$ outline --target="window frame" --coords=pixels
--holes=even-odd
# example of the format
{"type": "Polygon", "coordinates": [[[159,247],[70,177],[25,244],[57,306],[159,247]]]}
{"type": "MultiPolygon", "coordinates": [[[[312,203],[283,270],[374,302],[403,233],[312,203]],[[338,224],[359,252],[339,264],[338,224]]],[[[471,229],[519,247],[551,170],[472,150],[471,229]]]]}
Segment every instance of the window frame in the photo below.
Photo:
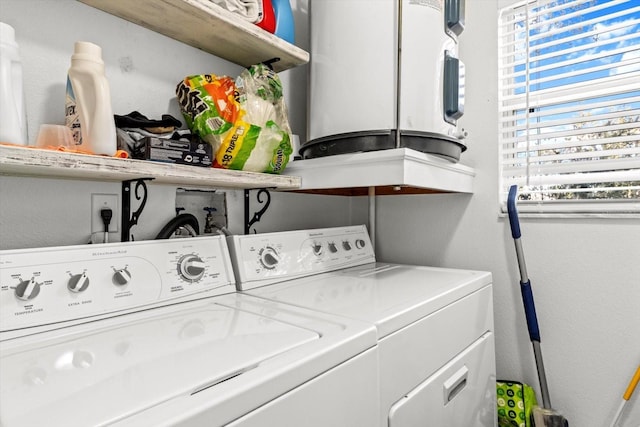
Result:
{"type": "MultiPolygon", "coordinates": [[[[640,218],[640,198],[635,198],[627,199],[618,198],[600,199],[552,200],[518,200],[519,210],[526,216],[575,217],[593,216],[598,217],[625,217],[640,218]]],[[[518,120],[515,113],[505,116],[503,108],[506,104],[503,98],[506,86],[503,75],[505,71],[502,42],[507,43],[507,39],[498,31],[498,82],[499,92],[498,97],[499,119],[500,119],[498,140],[499,188],[499,200],[502,213],[506,213],[506,197],[509,187],[512,183],[506,181],[504,169],[507,157],[505,157],[506,145],[503,127],[511,127],[513,140],[517,135],[518,120]],[[503,116],[512,121],[503,124],[503,116]]],[[[531,3],[539,3],[535,0],[500,2],[498,13],[498,28],[503,26],[503,12],[512,13],[518,9],[529,8],[531,3]]],[[[509,95],[515,95],[517,83],[514,76],[517,72],[515,60],[512,67],[508,72],[512,79],[508,86],[512,87],[509,95]]],[[[524,110],[529,110],[525,116],[528,123],[531,107],[529,101],[529,97],[532,92],[525,86],[525,91],[520,100],[526,100],[524,110]]],[[[544,101],[558,95],[557,92],[551,91],[547,93],[535,94],[539,105],[545,105],[544,101]]],[[[516,44],[518,32],[515,27],[516,21],[514,19],[514,29],[511,33],[511,42],[516,44]]],[[[634,174],[637,162],[632,160],[633,165],[630,175],[635,188],[636,180],[634,174]]],[[[529,75],[530,56],[525,58],[525,74],[529,75]]],[[[529,30],[527,26],[522,30],[525,34],[527,47],[530,47],[528,38],[529,30]]],[[[524,151],[540,151],[545,147],[529,150],[528,144],[524,151]]],[[[525,178],[531,175],[528,171],[520,176],[525,178]]],[[[637,182],[640,182],[640,169],[637,169],[639,174],[637,182]]],[[[581,122],[578,120],[572,120],[573,124],[581,122]]],[[[552,0],[547,0],[542,3],[552,3],[552,0]]],[[[635,117],[633,113],[624,117],[635,117]]],[[[528,48],[523,55],[528,56],[528,48]]],[[[515,50],[509,53],[514,57],[515,50]]],[[[635,50],[640,50],[640,43],[638,46],[635,50]]],[[[640,132],[637,137],[640,141],[640,132]]],[[[612,85],[607,89],[613,89],[612,85]]],[[[515,105],[512,111],[516,111],[515,105]]],[[[530,159],[526,153],[526,159],[530,159]]],[[[593,173],[591,170],[585,173],[593,173]]],[[[562,185],[561,181],[556,185],[562,185]]],[[[629,80],[633,79],[633,74],[629,80]]]]}

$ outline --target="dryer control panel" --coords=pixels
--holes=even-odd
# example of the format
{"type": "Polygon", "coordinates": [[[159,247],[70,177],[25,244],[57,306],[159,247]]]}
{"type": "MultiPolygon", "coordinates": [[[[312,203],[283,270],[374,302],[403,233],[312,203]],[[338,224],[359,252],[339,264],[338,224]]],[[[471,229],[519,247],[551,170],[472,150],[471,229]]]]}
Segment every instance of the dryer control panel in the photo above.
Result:
{"type": "Polygon", "coordinates": [[[206,237],[46,248],[0,251],[0,332],[61,323],[81,319],[90,319],[128,312],[172,302],[234,292],[234,278],[225,238],[219,236],[206,237]]]}
{"type": "Polygon", "coordinates": [[[375,262],[375,254],[365,225],[355,226],[304,230],[236,236],[229,237],[229,245],[233,261],[238,290],[246,290],[276,282],[375,262]]]}

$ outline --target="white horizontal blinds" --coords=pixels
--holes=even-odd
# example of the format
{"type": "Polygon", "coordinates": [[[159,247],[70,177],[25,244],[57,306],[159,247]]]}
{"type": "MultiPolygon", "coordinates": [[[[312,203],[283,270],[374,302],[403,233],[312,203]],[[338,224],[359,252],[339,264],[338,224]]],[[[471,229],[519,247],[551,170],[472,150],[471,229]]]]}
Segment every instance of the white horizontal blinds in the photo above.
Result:
{"type": "MultiPolygon", "coordinates": [[[[614,199],[616,207],[630,201],[631,210],[640,209],[640,2],[636,0],[541,0],[524,2],[499,11],[499,72],[500,134],[503,201],[510,185],[519,184],[521,199],[537,201],[614,199]]],[[[597,203],[597,209],[603,209],[603,203],[597,203]]]]}

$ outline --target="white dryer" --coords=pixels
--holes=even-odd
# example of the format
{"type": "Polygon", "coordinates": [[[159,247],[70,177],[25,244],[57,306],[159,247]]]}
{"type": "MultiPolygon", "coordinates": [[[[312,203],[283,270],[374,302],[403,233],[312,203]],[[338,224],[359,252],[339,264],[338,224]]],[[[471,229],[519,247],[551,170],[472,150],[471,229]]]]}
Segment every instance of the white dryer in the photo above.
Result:
{"type": "Polygon", "coordinates": [[[375,254],[364,226],[347,227],[237,236],[229,238],[238,287],[245,295],[253,295],[274,303],[285,303],[327,314],[335,314],[347,318],[365,321],[376,326],[378,338],[380,390],[380,412],[376,425],[395,427],[422,426],[487,427],[496,425],[495,386],[495,363],[491,274],[486,272],[379,263],[375,263],[375,254]]]}
{"type": "Polygon", "coordinates": [[[201,238],[0,251],[0,425],[5,427],[22,426],[224,426],[373,426],[378,406],[377,356],[375,328],[365,323],[236,293],[233,273],[225,240],[219,236],[201,238]]]}

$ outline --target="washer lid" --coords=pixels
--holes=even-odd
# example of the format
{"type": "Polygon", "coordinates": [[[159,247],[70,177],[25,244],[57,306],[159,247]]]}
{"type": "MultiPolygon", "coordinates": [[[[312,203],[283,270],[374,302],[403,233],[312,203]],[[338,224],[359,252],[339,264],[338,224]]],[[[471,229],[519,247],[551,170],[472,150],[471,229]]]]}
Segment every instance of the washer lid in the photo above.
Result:
{"type": "Polygon", "coordinates": [[[392,264],[372,263],[305,278],[291,280],[250,290],[245,293],[256,296],[308,308],[326,313],[331,313],[376,324],[379,339],[400,329],[491,283],[491,274],[487,272],[392,264]]]}
{"type": "Polygon", "coordinates": [[[218,304],[219,299],[213,299],[187,303],[43,334],[0,342],[0,419],[4,425],[51,425],[52,419],[67,426],[103,425],[177,397],[192,394],[252,370],[268,359],[319,339],[321,334],[311,328],[298,326],[271,316],[256,314],[218,304]]]}

